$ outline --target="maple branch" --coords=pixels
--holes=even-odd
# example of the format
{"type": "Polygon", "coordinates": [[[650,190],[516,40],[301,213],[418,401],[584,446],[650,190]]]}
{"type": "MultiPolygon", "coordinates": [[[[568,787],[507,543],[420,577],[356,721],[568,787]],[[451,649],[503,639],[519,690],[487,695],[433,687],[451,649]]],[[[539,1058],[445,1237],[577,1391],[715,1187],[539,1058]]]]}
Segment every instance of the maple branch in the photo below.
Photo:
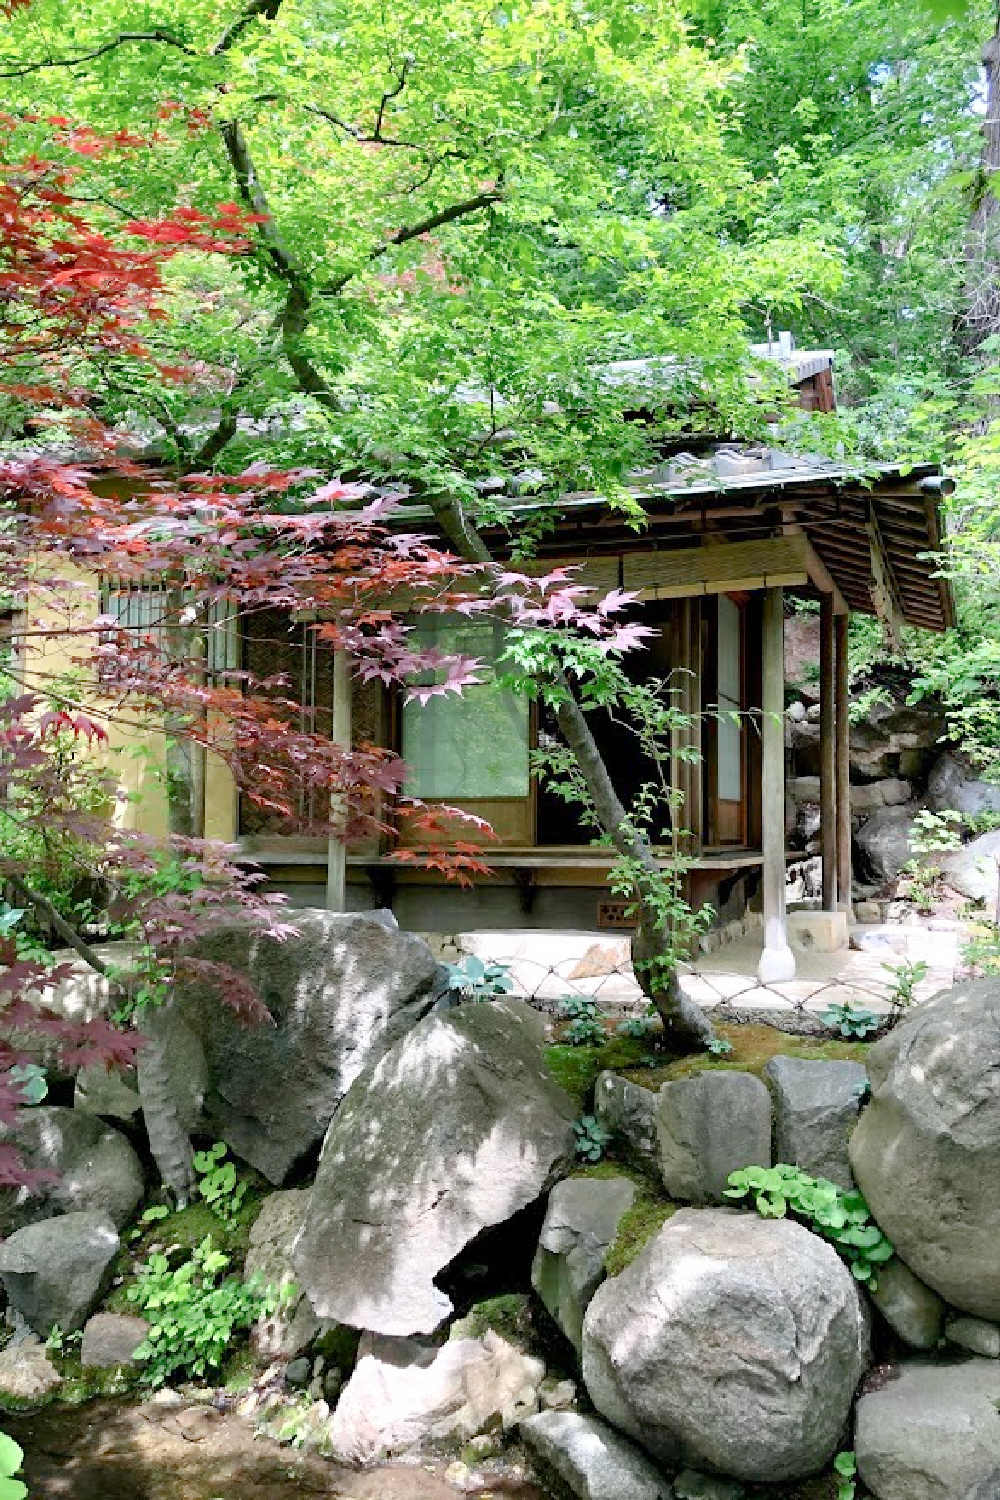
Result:
{"type": "Polygon", "coordinates": [[[223,54],[231,48],[258,17],[262,17],[268,20],[275,20],[283,0],[253,0],[241,14],[224,32],[211,51],[211,55],[215,56],[223,54]]]}
{"type": "Polygon", "coordinates": [[[198,56],[197,51],[162,27],[146,32],[122,32],[115,38],[92,50],[67,58],[45,58],[0,71],[0,78],[11,78],[23,76],[45,69],[65,67],[72,68],[105,55],[128,43],[155,42],[175,47],[189,56],[198,56]]]}
{"type": "MultiPolygon", "coordinates": [[[[446,224],[470,215],[503,200],[503,193],[491,190],[432,214],[417,224],[400,229],[371,251],[368,257],[368,263],[374,262],[391,248],[405,244],[446,224]]],[[[319,289],[319,296],[330,296],[338,294],[359,272],[355,268],[319,289]]]]}
{"type": "Polygon", "coordinates": [[[382,141],[381,133],[384,120],[385,111],[389,103],[401,94],[406,84],[409,65],[408,60],[404,60],[395,89],[384,92],[378,110],[373,137],[374,142],[382,141]]]}
{"type": "Polygon", "coordinates": [[[340,403],[302,347],[301,341],[309,325],[313,295],[304,267],[287,245],[271,213],[267,196],[256,170],[245,133],[237,119],[222,123],[221,134],[242,197],[253,213],[263,220],[257,227],[264,248],[276,273],[288,286],[285,307],[279,322],[284,353],[302,391],[333,410],[340,410],[340,403]]]}
{"type": "Polygon", "coordinates": [[[6,878],[13,889],[20,897],[36,907],[46,917],[60,937],[85,960],[88,966],[101,975],[106,976],[109,968],[96,952],[59,913],[49,899],[33,890],[19,874],[8,874],[6,878]]]}

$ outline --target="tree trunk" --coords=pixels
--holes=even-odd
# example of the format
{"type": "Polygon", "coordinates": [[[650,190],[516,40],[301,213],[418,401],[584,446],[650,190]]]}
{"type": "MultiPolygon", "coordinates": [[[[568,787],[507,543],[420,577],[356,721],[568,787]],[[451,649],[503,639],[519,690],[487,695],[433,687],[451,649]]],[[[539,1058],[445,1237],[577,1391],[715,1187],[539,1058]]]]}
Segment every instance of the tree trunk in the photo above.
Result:
{"type": "Polygon", "coordinates": [[[165,1020],[172,1001],[145,1011],[139,1027],[145,1042],[138,1055],[138,1088],[151,1150],[163,1183],[173,1195],[179,1208],[189,1203],[197,1187],[193,1165],[193,1150],[188,1131],[181,1120],[168,1063],[170,1030],[165,1020]]]}
{"type": "MultiPolygon", "coordinates": [[[[550,679],[561,695],[556,710],[558,726],[575,758],[589,793],[598,823],[619,854],[634,862],[643,872],[636,884],[635,903],[640,918],[632,946],[633,964],[639,984],[660,1015],[668,1041],[680,1050],[705,1046],[714,1034],[710,1023],[700,1008],[682,993],[671,938],[652,897],[663,877],[647,839],[634,825],[620,799],[583,710],[566,675],[561,670],[550,679]]],[[[469,562],[490,563],[494,560],[477,530],[457,501],[450,497],[432,499],[436,516],[455,550],[469,562]]]]}
{"type": "Polygon", "coordinates": [[[998,14],[997,30],[983,48],[982,60],[986,75],[986,112],[982,127],[983,139],[974,207],[967,227],[965,243],[965,305],[956,331],[959,348],[966,357],[977,354],[987,339],[1000,331],[1000,203],[993,190],[991,178],[1000,168],[1000,18],[998,14]]]}

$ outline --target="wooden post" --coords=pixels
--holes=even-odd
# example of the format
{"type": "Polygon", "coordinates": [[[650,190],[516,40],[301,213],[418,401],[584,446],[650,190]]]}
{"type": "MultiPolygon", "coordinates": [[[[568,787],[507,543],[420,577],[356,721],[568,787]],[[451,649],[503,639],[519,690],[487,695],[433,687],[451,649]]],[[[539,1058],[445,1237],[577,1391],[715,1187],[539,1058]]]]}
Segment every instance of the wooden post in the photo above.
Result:
{"type": "MultiPolygon", "coordinates": [[[[334,651],[332,735],[333,742],[347,750],[351,749],[351,678],[347,652],[341,648],[334,651]]],[[[328,842],[326,908],[331,911],[346,911],[346,872],[347,848],[345,840],[331,833],[328,842]]],[[[331,822],[335,825],[346,816],[347,810],[342,798],[334,796],[331,800],[331,822]]]]}
{"type": "Polygon", "coordinates": [[[762,759],[762,827],[764,946],[758,969],[758,978],[762,984],[788,981],[795,977],[795,959],[788,944],[785,902],[786,866],[785,862],[784,743],[784,642],[783,589],[779,586],[765,590],[762,627],[762,700],[761,737],[762,759]]]}
{"type": "Polygon", "coordinates": [[[837,794],[835,647],[834,632],[834,602],[832,593],[821,594],[820,636],[821,770],[821,821],[823,908],[826,912],[836,912],[838,899],[838,838],[839,828],[837,794]]]}
{"type": "Polygon", "coordinates": [[[839,907],[848,913],[849,921],[853,920],[850,773],[849,673],[848,656],[848,615],[842,614],[835,617],[835,673],[836,683],[835,706],[836,814],[837,832],[837,885],[839,907]]]}

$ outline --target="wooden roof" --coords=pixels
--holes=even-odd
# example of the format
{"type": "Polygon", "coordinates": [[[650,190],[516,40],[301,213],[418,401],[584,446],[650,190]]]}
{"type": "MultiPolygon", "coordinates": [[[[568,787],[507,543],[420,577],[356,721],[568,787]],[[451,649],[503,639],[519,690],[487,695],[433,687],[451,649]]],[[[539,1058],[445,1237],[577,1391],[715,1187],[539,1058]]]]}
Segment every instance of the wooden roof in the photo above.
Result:
{"type": "MultiPolygon", "coordinates": [[[[699,546],[713,541],[759,541],[803,532],[850,609],[937,632],[954,624],[954,602],[950,583],[939,576],[934,554],[943,545],[938,501],[954,487],[933,464],[920,465],[905,472],[886,464],[860,478],[856,471],[813,460],[781,461],[777,467],[747,467],[744,472],[724,472],[740,468],[739,451],[728,449],[720,473],[719,454],[685,467],[674,462],[666,473],[643,476],[629,489],[646,511],[647,526],[636,532],[621,509],[598,494],[569,494],[560,501],[557,521],[536,546],[539,557],[586,558],[699,546]]],[[[524,498],[511,502],[509,526],[484,528],[484,536],[498,552],[508,552],[521,523],[553,509],[549,503],[524,498]]],[[[407,520],[431,516],[427,507],[403,505],[399,511],[407,520]]]]}

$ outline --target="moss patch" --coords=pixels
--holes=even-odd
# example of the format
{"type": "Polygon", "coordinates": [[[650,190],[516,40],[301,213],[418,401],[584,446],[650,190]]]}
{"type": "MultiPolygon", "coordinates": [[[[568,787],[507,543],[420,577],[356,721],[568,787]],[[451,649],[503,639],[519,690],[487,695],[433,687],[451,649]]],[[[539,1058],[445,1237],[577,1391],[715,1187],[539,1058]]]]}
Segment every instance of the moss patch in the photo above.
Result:
{"type": "Polygon", "coordinates": [[[701,1053],[665,1062],[660,1068],[635,1070],[628,1067],[614,1069],[637,1084],[655,1090],[665,1081],[694,1077],[707,1070],[737,1070],[763,1076],[767,1064],[776,1054],[814,1060],[846,1060],[864,1062],[870,1048],[870,1043],[811,1036],[799,1036],[762,1024],[715,1023],[718,1039],[730,1042],[732,1051],[722,1056],[701,1053]]]}
{"type": "Polygon", "coordinates": [[[554,1078],[577,1103],[582,1111],[590,1100],[598,1074],[605,1070],[625,1073],[634,1071],[639,1081],[648,1081],[655,1073],[643,1067],[643,1058],[656,1056],[650,1041],[615,1035],[609,1036],[604,1044],[576,1046],[560,1043],[548,1046],[545,1051],[547,1065],[554,1078]]]}
{"type": "Polygon", "coordinates": [[[605,1266],[608,1276],[616,1276],[629,1265],[659,1231],[680,1205],[664,1196],[657,1195],[645,1185],[640,1190],[632,1206],[621,1219],[616,1238],[605,1258],[605,1266]]]}

